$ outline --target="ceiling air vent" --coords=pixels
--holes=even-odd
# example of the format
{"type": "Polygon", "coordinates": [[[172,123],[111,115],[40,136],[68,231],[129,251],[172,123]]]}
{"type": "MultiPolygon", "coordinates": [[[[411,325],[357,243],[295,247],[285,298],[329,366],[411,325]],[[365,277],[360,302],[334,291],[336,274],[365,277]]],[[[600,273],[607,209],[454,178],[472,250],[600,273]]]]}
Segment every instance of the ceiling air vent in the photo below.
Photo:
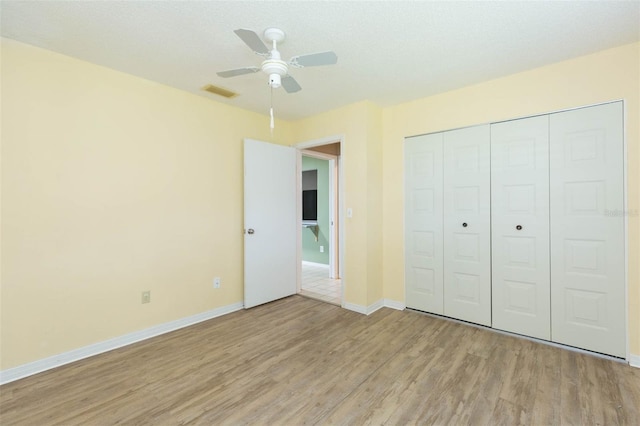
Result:
{"type": "Polygon", "coordinates": [[[201,89],[210,93],[214,94],[227,98],[233,98],[237,96],[238,96],[238,94],[228,90],[212,85],[208,84],[201,89]]]}

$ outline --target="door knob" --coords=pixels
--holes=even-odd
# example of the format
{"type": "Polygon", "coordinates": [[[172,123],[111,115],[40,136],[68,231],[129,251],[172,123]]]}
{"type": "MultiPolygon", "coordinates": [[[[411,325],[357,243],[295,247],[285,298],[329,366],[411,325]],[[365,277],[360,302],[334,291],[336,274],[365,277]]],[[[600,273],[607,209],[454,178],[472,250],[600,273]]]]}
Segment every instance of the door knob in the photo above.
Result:
{"type": "Polygon", "coordinates": [[[247,232],[249,234],[253,234],[255,233],[254,229],[250,228],[249,228],[247,232]]]}
{"type": "Polygon", "coordinates": [[[467,222],[463,223],[462,224],[463,227],[467,227],[469,225],[466,223],[467,222]]]}
{"type": "Polygon", "coordinates": [[[516,228],[517,230],[521,230],[522,228],[522,226],[521,225],[517,225],[516,228]]]}

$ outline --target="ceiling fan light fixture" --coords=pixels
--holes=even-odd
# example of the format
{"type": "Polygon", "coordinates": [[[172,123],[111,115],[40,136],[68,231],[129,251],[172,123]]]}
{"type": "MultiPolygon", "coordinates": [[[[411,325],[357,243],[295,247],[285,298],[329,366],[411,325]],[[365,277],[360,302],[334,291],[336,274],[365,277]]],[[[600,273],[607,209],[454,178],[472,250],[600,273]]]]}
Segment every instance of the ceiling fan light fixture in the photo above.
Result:
{"type": "Polygon", "coordinates": [[[272,88],[276,89],[280,87],[281,87],[281,76],[278,74],[274,73],[269,75],[269,84],[272,88]]]}

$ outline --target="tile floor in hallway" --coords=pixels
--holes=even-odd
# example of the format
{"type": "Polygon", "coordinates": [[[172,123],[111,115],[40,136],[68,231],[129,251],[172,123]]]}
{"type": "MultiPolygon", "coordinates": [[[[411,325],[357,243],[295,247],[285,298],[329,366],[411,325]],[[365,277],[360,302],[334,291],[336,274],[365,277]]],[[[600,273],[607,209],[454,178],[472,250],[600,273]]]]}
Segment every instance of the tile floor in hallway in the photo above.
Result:
{"type": "Polygon", "coordinates": [[[341,306],[341,296],[342,292],[340,279],[333,279],[329,278],[329,265],[325,265],[307,262],[302,262],[302,278],[300,295],[309,297],[341,306]]]}

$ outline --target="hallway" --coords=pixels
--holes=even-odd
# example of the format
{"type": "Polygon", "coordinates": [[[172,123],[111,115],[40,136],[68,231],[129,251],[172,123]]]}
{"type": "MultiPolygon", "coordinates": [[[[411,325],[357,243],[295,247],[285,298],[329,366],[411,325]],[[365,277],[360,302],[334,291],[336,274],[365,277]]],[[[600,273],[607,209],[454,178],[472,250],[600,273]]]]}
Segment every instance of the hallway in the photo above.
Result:
{"type": "Polygon", "coordinates": [[[325,265],[302,261],[302,278],[300,294],[304,296],[341,306],[342,288],[340,279],[333,279],[329,278],[329,265],[325,265]]]}

